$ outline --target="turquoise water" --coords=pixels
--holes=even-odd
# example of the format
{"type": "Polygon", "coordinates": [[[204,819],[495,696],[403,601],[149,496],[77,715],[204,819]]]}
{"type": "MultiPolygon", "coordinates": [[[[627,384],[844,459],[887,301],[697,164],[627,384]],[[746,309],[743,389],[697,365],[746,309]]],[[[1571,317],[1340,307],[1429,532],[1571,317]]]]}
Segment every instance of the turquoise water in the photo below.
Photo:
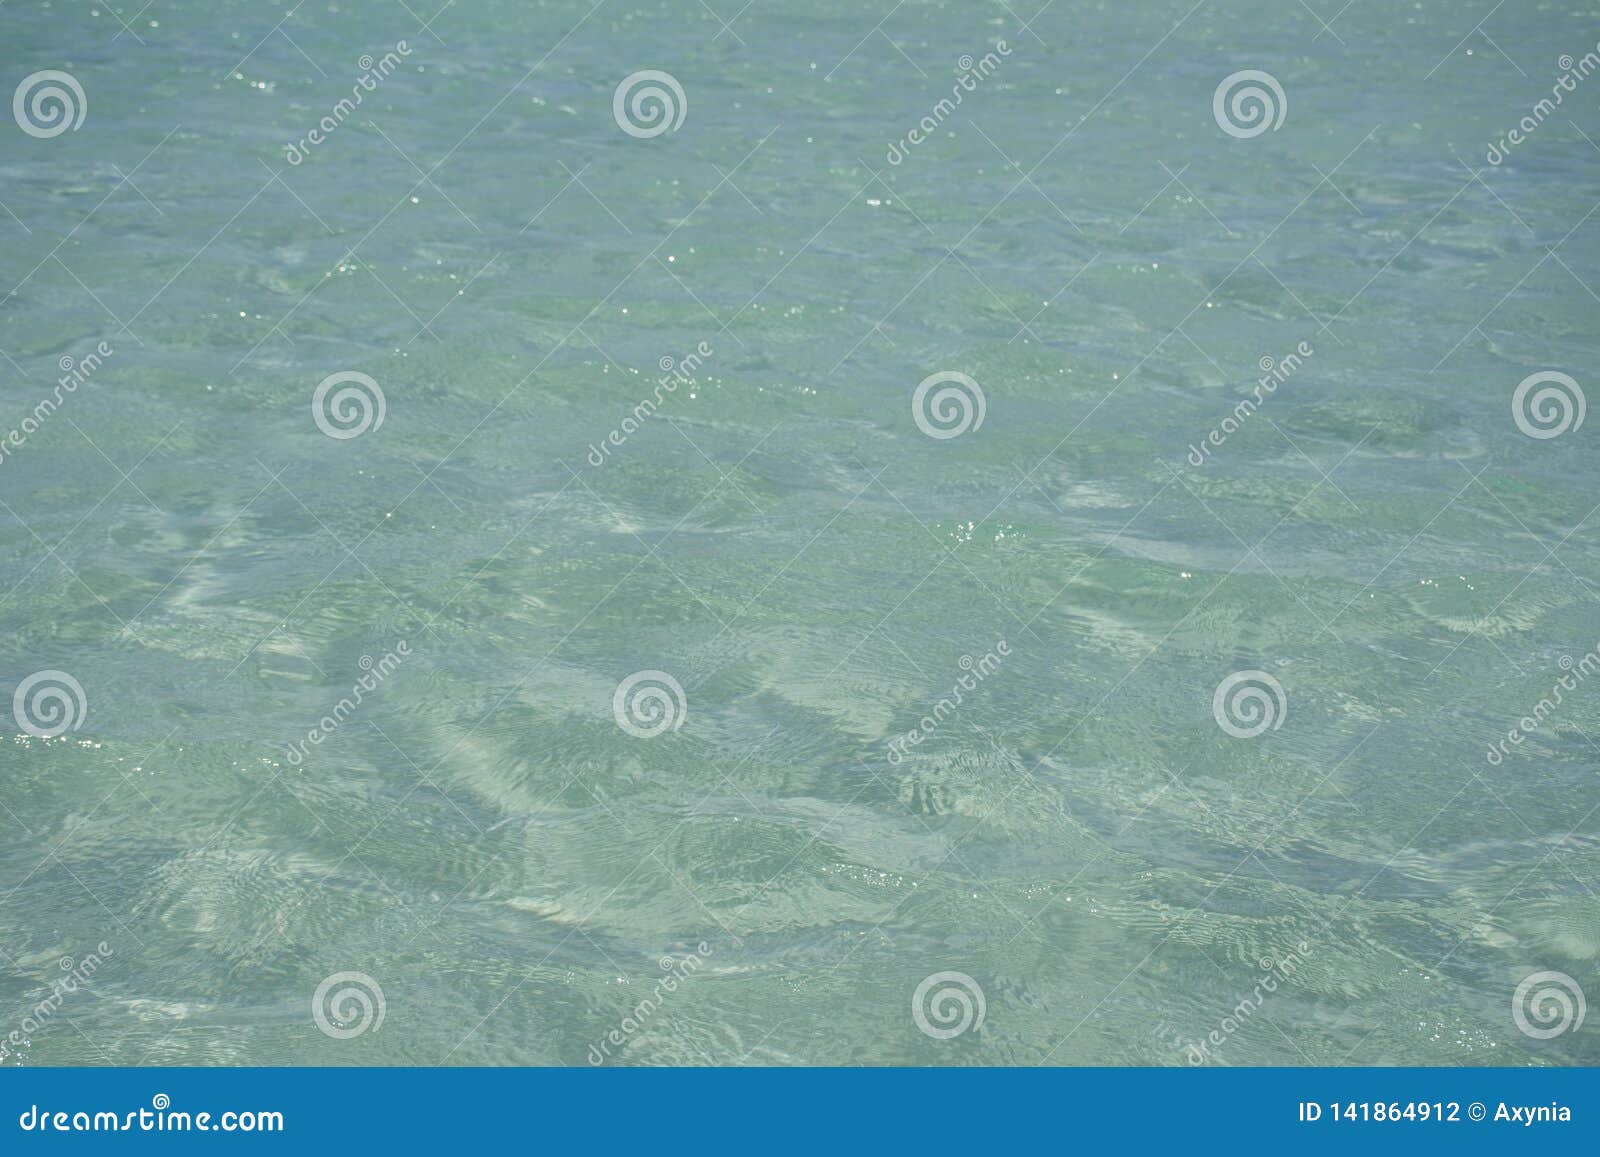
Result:
{"type": "Polygon", "coordinates": [[[1559,410],[1594,382],[1600,77],[1535,112],[1600,38],[1600,6],[1231,2],[790,4],[568,2],[69,5],[12,0],[0,12],[4,92],[49,69],[78,83],[82,124],[0,118],[0,444],[0,692],[26,687],[0,758],[0,1047],[11,1064],[1595,1064],[1600,999],[1600,710],[1596,423],[1559,410]],[[1226,76],[1261,70],[1275,128],[1213,99],[1226,76]],[[642,69],[673,111],[613,98],[642,69]]]}

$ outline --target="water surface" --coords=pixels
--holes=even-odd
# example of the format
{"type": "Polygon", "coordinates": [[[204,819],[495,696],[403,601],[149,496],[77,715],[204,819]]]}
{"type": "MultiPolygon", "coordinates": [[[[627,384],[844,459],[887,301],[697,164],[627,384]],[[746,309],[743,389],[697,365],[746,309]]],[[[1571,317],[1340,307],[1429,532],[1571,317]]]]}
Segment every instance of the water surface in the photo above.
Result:
{"type": "Polygon", "coordinates": [[[88,104],[80,127],[44,138],[0,122],[0,428],[19,428],[73,362],[100,361],[0,463],[0,691],[61,671],[83,688],[72,731],[46,741],[16,722],[0,755],[0,1033],[11,1064],[1595,1064],[1595,1021],[1535,1038],[1512,1016],[1519,983],[1548,971],[1600,996],[1600,686],[1580,663],[1598,644],[1595,420],[1537,439],[1513,420],[1513,391],[1539,371],[1593,380],[1600,121],[1588,77],[1495,165],[1487,154],[1600,38],[1596,6],[1357,3],[1338,12],[1253,0],[1079,4],[626,2],[263,5],[164,0],[141,11],[12,0],[0,15],[4,89],[43,69],[69,72],[88,104]],[[1212,100],[1225,76],[1253,68],[1282,86],[1282,124],[1253,136],[1224,132],[1212,100]],[[617,85],[649,68],[682,87],[683,123],[651,137],[625,132],[612,110],[617,85]],[[983,391],[983,422],[952,438],[923,433],[912,395],[935,372],[963,373],[983,391]],[[319,382],[364,373],[383,393],[383,423],[330,438],[312,414],[319,382]],[[619,726],[613,695],[636,672],[662,672],[673,725],[645,738],[619,726]],[[1247,671],[1273,721],[1246,739],[1219,724],[1213,693],[1247,671]],[[1567,676],[1577,688],[1495,763],[1487,754],[1567,676]],[[94,974],[37,1017],[51,992],[92,954],[94,974]],[[1268,360],[1291,368],[1246,411],[1268,360]]]}

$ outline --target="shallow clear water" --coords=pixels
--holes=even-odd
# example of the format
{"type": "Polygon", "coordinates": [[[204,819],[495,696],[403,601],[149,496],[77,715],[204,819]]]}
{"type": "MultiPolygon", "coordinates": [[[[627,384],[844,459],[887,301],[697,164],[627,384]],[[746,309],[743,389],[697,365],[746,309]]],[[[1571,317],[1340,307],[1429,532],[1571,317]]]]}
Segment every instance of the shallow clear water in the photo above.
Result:
{"type": "Polygon", "coordinates": [[[40,137],[0,120],[0,428],[19,429],[72,360],[112,351],[0,460],[0,691],[61,671],[83,690],[59,739],[26,699],[0,753],[0,1039],[10,1064],[235,1064],[1588,1064],[1600,1059],[1595,1018],[1537,1038],[1512,1013],[1525,977],[1600,996],[1600,679],[1584,682],[1599,635],[1596,421],[1535,439],[1513,421],[1513,391],[1540,370],[1593,381],[1600,79],[1587,77],[1497,165],[1485,155],[1600,38],[1600,6],[1415,4],[1147,3],[998,3],[526,3],[152,4],[143,11],[11,0],[0,13],[4,91],[47,68],[72,74],[88,106],[77,129],[40,137]],[[622,131],[612,94],[639,69],[665,70],[682,86],[683,123],[649,138],[622,131]],[[1264,70],[1282,87],[1282,125],[1251,137],[1223,131],[1212,98],[1224,76],[1264,70]],[[334,439],[313,418],[313,391],[336,372],[368,374],[384,397],[382,425],[334,439]],[[912,394],[936,371],[964,373],[983,391],[983,422],[945,439],[919,429],[912,394]],[[638,671],[664,671],[675,727],[644,738],[620,727],[613,694],[638,671]],[[1213,693],[1244,671],[1276,724],[1255,730],[1213,693]],[[1486,754],[1566,676],[1576,686],[1495,764],[1486,754]],[[1270,359],[1300,363],[1235,419],[1270,359]],[[659,389],[661,359],[693,356],[693,382],[659,389]]]}

